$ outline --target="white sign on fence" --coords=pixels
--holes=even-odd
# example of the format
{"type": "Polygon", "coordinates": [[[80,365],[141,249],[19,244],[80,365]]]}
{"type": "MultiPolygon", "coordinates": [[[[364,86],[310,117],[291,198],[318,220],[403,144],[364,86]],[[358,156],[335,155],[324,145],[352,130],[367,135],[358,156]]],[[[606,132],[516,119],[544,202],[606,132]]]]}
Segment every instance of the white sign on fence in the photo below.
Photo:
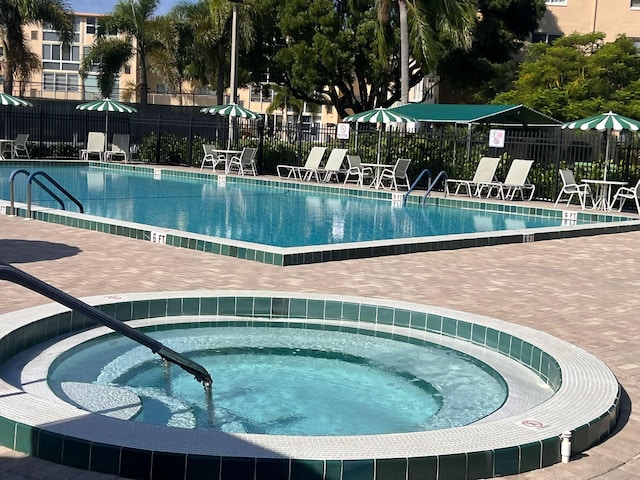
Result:
{"type": "Polygon", "coordinates": [[[337,139],[342,139],[347,140],[349,139],[350,129],[350,124],[348,123],[338,123],[337,127],[336,136],[337,134],[337,139]]]}
{"type": "Polygon", "coordinates": [[[505,130],[497,129],[491,129],[489,135],[489,146],[497,148],[504,148],[505,138],[505,130]]]}

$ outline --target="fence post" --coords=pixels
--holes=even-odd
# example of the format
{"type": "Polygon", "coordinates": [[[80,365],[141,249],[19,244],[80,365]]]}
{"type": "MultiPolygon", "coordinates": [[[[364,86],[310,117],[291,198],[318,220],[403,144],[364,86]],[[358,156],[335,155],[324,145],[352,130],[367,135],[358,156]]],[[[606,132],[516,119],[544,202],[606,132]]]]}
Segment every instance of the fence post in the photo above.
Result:
{"type": "Polygon", "coordinates": [[[155,163],[160,165],[161,138],[161,124],[160,119],[161,115],[159,114],[158,113],[157,122],[157,131],[158,131],[156,140],[155,159],[155,163]]]}
{"type": "Polygon", "coordinates": [[[192,154],[193,132],[193,116],[191,113],[189,116],[188,142],[187,149],[188,166],[192,166],[192,154]]]}

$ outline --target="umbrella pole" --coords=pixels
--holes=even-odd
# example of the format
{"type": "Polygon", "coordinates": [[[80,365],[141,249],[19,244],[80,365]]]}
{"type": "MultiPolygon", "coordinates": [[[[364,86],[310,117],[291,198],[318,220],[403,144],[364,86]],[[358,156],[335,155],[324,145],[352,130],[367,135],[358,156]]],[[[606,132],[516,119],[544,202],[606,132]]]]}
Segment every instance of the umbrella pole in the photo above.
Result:
{"type": "Polygon", "coordinates": [[[380,155],[381,149],[382,131],[381,124],[378,124],[379,135],[378,142],[377,160],[377,164],[380,164],[380,159],[381,161],[380,155]]]}
{"type": "Polygon", "coordinates": [[[611,136],[609,131],[607,131],[607,140],[605,154],[604,174],[603,179],[605,182],[607,179],[607,174],[609,159],[610,135],[611,136]]]}

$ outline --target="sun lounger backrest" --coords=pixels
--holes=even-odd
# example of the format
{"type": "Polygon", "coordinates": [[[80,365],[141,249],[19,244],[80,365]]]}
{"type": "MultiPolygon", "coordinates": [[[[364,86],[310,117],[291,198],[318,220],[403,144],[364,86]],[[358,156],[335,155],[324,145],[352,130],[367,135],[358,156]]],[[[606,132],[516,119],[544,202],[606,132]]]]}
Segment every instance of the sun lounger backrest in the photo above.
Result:
{"type": "Polygon", "coordinates": [[[347,149],[334,148],[331,151],[324,169],[326,171],[338,171],[340,170],[346,154],[347,149]]]}
{"type": "Polygon", "coordinates": [[[519,186],[527,184],[527,179],[530,170],[533,163],[533,160],[514,159],[510,167],[504,182],[504,185],[508,185],[519,186]]]}
{"type": "Polygon", "coordinates": [[[89,132],[88,135],[87,146],[86,150],[93,152],[102,151],[104,150],[105,142],[105,137],[104,133],[100,132],[89,132]]]}
{"type": "Polygon", "coordinates": [[[318,169],[320,166],[326,150],[326,147],[313,146],[309,153],[307,159],[305,163],[304,168],[313,169],[318,169]]]}
{"type": "Polygon", "coordinates": [[[495,173],[499,164],[500,158],[490,157],[482,157],[479,162],[473,179],[471,183],[489,183],[494,181],[495,173]]]}
{"type": "Polygon", "coordinates": [[[112,151],[117,152],[129,153],[129,146],[130,136],[127,134],[114,134],[113,137],[112,147],[112,151]]]}

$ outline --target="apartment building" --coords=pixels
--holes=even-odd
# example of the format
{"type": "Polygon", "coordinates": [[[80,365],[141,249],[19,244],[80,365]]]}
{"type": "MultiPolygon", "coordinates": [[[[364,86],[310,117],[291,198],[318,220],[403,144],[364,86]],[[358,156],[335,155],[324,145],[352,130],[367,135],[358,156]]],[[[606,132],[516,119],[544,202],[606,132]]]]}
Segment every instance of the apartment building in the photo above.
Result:
{"type": "Polygon", "coordinates": [[[613,41],[618,36],[623,34],[635,40],[637,45],[640,46],[640,0],[546,0],[547,11],[539,25],[538,31],[533,33],[532,42],[550,42],[559,37],[576,32],[580,33],[605,32],[607,41],[613,41]]]}
{"type": "MultiPolygon", "coordinates": [[[[95,38],[98,15],[87,13],[76,13],[74,24],[74,35],[71,45],[64,47],[57,33],[47,25],[28,25],[24,27],[25,35],[32,51],[39,55],[41,59],[41,70],[34,72],[29,82],[14,82],[14,93],[37,98],[65,99],[74,100],[89,100],[100,98],[96,72],[91,73],[84,79],[79,73],[82,60],[91,48],[95,38]]],[[[127,65],[117,80],[113,96],[117,98],[122,88],[127,85],[135,85],[135,70],[134,65],[127,65]]]]}

